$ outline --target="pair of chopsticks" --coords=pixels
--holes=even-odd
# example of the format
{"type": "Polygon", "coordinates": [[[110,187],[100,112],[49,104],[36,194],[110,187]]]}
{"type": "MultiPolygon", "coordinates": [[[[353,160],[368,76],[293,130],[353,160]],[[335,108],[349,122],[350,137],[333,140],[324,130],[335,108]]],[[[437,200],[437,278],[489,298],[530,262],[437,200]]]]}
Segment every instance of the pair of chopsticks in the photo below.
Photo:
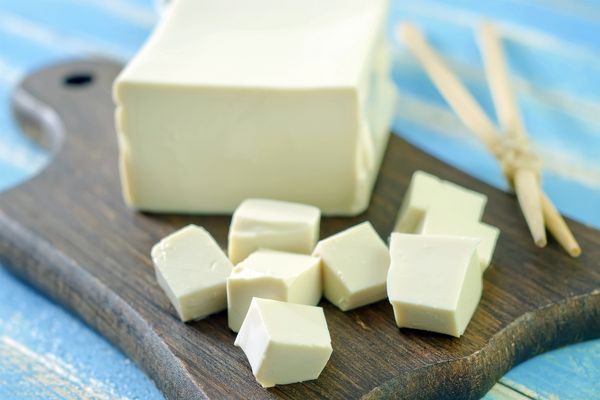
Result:
{"type": "Polygon", "coordinates": [[[536,245],[542,248],[547,244],[545,226],[572,258],[581,255],[581,249],[563,218],[543,191],[540,182],[539,164],[535,155],[530,151],[526,134],[512,89],[501,43],[494,26],[485,22],[480,29],[480,45],[482,49],[487,79],[500,125],[505,134],[501,135],[496,127],[488,117],[474,98],[431,46],[417,26],[408,23],[399,25],[397,32],[416,56],[439,91],[469,130],[475,134],[498,160],[509,183],[514,189],[531,234],[536,245]]]}

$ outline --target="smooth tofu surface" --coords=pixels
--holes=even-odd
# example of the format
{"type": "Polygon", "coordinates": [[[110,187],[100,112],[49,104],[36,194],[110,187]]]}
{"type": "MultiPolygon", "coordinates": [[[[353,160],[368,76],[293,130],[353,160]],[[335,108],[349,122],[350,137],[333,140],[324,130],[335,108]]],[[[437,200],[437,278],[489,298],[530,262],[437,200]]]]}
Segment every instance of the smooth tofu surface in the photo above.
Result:
{"type": "Polygon", "coordinates": [[[415,171],[412,176],[409,186],[404,196],[403,201],[396,220],[394,231],[408,233],[413,233],[433,200],[439,198],[441,190],[441,180],[435,176],[422,171],[415,171]]]}
{"type": "Polygon", "coordinates": [[[389,300],[393,307],[397,326],[437,332],[459,337],[463,334],[479,302],[482,291],[482,276],[476,252],[478,240],[474,238],[436,235],[417,235],[392,233],[390,246],[391,264],[387,281],[387,288],[389,300]]]}
{"type": "Polygon", "coordinates": [[[306,255],[268,250],[258,250],[237,265],[227,280],[228,321],[230,329],[236,332],[240,329],[253,297],[257,297],[310,305],[317,305],[322,295],[322,282],[320,262],[319,258],[306,255]]]}
{"type": "Polygon", "coordinates": [[[477,221],[481,219],[487,202],[487,196],[478,192],[468,189],[448,181],[442,181],[442,200],[447,204],[451,206],[455,213],[464,219],[468,219],[472,221],[477,221]]]}
{"type": "Polygon", "coordinates": [[[477,248],[477,252],[482,272],[490,265],[500,231],[498,228],[487,224],[457,215],[448,210],[444,203],[439,203],[432,205],[423,219],[416,233],[438,235],[451,235],[473,237],[480,240],[477,248]]]}
{"type": "Polygon", "coordinates": [[[227,305],[226,292],[226,281],[232,270],[233,266],[219,246],[209,233],[201,227],[193,225],[189,225],[163,239],[152,248],[151,255],[155,268],[155,272],[158,283],[165,292],[176,310],[181,320],[185,321],[202,318],[225,309],[227,305]]]}
{"type": "Polygon", "coordinates": [[[235,345],[242,348],[250,364],[253,373],[260,384],[264,387],[271,387],[275,385],[293,383],[316,379],[324,368],[332,353],[331,341],[325,317],[322,308],[258,298],[253,298],[246,317],[235,341],[235,345]]]}
{"type": "Polygon", "coordinates": [[[326,3],[316,0],[255,0],[251,2],[240,2],[236,0],[176,0],[165,12],[150,39],[133,62],[127,66],[126,77],[135,82],[159,81],[166,84],[199,86],[212,85],[228,87],[268,88],[345,87],[352,86],[361,75],[361,69],[373,51],[373,44],[381,35],[380,27],[387,15],[388,0],[330,0],[326,3]],[[243,69],[239,67],[240,59],[244,59],[243,69]],[[302,46],[289,46],[297,42],[302,46]]]}
{"type": "Polygon", "coordinates": [[[313,206],[295,203],[264,199],[247,199],[240,204],[233,214],[228,237],[228,252],[230,260],[235,264],[239,263],[249,255],[260,248],[305,254],[310,254],[313,250],[319,236],[320,216],[320,210],[313,206]]]}
{"type": "Polygon", "coordinates": [[[171,5],[142,49],[126,67],[115,82],[116,122],[119,140],[121,181],[125,201],[134,208],[156,212],[229,213],[246,197],[265,197],[312,204],[333,215],[354,215],[366,209],[388,139],[395,99],[395,89],[390,77],[390,56],[384,33],[388,5],[387,0],[282,0],[257,0],[250,2],[231,0],[179,0],[171,5]]]}
{"type": "Polygon", "coordinates": [[[364,222],[318,242],[313,255],[321,257],[323,272],[324,297],[343,311],[345,311],[378,301],[386,298],[386,279],[390,262],[390,258],[388,248],[369,222],[364,222]]]}
{"type": "Polygon", "coordinates": [[[433,205],[440,205],[455,219],[461,219],[467,221],[480,221],[488,198],[485,195],[465,188],[448,181],[442,180],[435,176],[422,171],[416,171],[413,175],[396,220],[394,231],[404,233],[414,233],[418,231],[426,214],[433,205]]]}

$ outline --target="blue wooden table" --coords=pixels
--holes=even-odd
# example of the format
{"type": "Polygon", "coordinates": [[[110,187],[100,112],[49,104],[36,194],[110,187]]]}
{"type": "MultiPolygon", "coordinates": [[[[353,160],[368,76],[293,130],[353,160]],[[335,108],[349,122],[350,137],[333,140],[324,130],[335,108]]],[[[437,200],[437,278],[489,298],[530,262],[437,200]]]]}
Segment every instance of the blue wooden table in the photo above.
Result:
{"type": "MultiPolygon", "coordinates": [[[[433,42],[493,116],[493,111],[473,30],[482,17],[494,18],[501,28],[525,122],[544,165],[544,188],[563,213],[600,229],[600,2],[591,0],[503,0],[480,2],[461,0],[402,0],[392,3],[391,27],[396,21],[410,19],[422,25],[433,42]]],[[[75,317],[8,273],[0,268],[0,399],[21,399],[158,399],[162,397],[149,379],[120,352],[75,317]]],[[[69,58],[99,55],[125,61],[133,55],[149,34],[157,18],[152,0],[0,0],[0,189],[5,190],[22,182],[42,168],[48,160],[46,154],[22,136],[12,120],[8,107],[11,90],[27,72],[53,62],[69,58]]],[[[503,178],[495,162],[469,134],[449,109],[407,50],[400,43],[394,43],[394,77],[401,94],[394,127],[402,136],[440,158],[498,187],[505,188],[503,178]]],[[[544,354],[511,370],[487,395],[485,399],[600,399],[600,340],[575,345],[544,354]]]]}

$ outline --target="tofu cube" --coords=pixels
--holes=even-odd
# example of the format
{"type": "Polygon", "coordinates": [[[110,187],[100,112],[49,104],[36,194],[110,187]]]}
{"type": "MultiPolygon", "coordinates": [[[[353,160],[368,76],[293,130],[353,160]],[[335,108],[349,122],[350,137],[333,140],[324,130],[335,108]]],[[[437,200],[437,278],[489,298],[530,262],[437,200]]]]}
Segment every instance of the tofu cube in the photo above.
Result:
{"type": "Polygon", "coordinates": [[[319,236],[320,216],[320,210],[313,206],[274,200],[260,199],[247,199],[240,204],[233,214],[229,232],[228,251],[230,260],[235,264],[239,263],[249,255],[260,248],[277,250],[305,254],[310,254],[313,250],[319,236]]]}
{"type": "Polygon", "coordinates": [[[324,297],[343,311],[349,310],[385,299],[386,295],[386,279],[390,262],[389,250],[372,226],[369,222],[365,222],[320,241],[317,245],[312,255],[321,257],[323,272],[324,297]]]}
{"type": "Polygon", "coordinates": [[[462,187],[451,182],[445,181],[422,171],[416,171],[413,175],[396,220],[394,231],[405,233],[415,233],[428,210],[434,203],[444,203],[447,210],[457,218],[470,221],[480,221],[487,201],[487,196],[462,187]]]}
{"type": "Polygon", "coordinates": [[[328,214],[356,215],[367,207],[388,139],[396,91],[390,77],[391,59],[385,37],[388,8],[388,0],[314,0],[292,1],[266,0],[179,0],[172,3],[159,21],[152,35],[115,81],[116,124],[119,138],[121,180],[125,200],[133,208],[157,212],[212,213],[231,213],[240,202],[251,197],[273,198],[315,205],[328,214]]]}
{"type": "Polygon", "coordinates": [[[483,194],[463,187],[448,181],[442,181],[442,198],[437,200],[442,200],[451,207],[454,214],[466,220],[478,221],[482,218],[487,201],[487,197],[483,194]]]}
{"type": "Polygon", "coordinates": [[[433,175],[420,171],[415,171],[412,176],[409,186],[404,196],[402,204],[397,217],[394,230],[397,232],[414,233],[417,227],[433,200],[440,197],[441,187],[441,180],[433,175]]]}
{"type": "Polygon", "coordinates": [[[316,305],[320,300],[322,293],[320,258],[305,255],[268,250],[258,250],[237,265],[233,270],[227,281],[228,320],[230,329],[236,332],[240,329],[253,297],[265,298],[301,304],[316,305]]]}
{"type": "Polygon", "coordinates": [[[427,235],[417,235],[392,233],[390,246],[391,264],[387,281],[387,289],[389,300],[393,307],[397,326],[432,331],[459,337],[463,334],[479,302],[482,291],[482,277],[476,252],[478,239],[466,237],[427,235]]]}
{"type": "Polygon", "coordinates": [[[174,307],[179,317],[183,321],[201,319],[211,314],[224,310],[227,306],[226,289],[226,281],[232,270],[233,266],[227,257],[209,233],[201,227],[193,225],[189,225],[163,239],[152,248],[151,255],[155,268],[156,279],[174,307]]]}
{"type": "Polygon", "coordinates": [[[235,346],[241,347],[246,355],[256,380],[264,387],[300,382],[316,379],[325,367],[333,351],[329,333],[323,310],[319,307],[295,304],[266,299],[254,298],[251,303],[249,310],[235,341],[235,346]]]}
{"type": "Polygon", "coordinates": [[[493,226],[477,221],[462,218],[453,213],[446,207],[445,203],[439,202],[431,206],[422,220],[416,233],[435,235],[449,235],[473,237],[479,239],[479,243],[477,247],[477,253],[480,264],[481,271],[484,272],[491,262],[500,230],[493,226]]]}

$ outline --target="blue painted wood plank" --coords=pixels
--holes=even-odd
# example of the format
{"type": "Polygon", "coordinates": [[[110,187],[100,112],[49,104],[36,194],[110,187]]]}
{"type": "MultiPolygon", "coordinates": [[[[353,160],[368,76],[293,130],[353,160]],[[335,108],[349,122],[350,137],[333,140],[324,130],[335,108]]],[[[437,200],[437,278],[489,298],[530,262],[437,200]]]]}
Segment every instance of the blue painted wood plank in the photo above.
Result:
{"type": "Polygon", "coordinates": [[[597,340],[574,345],[540,355],[534,359],[524,363],[511,370],[501,381],[505,385],[509,386],[534,399],[587,400],[600,399],[600,341],[597,340]]]}
{"type": "Polygon", "coordinates": [[[527,400],[532,399],[523,394],[508,386],[498,383],[484,396],[483,400],[527,400]]]}
{"type": "Polygon", "coordinates": [[[82,322],[10,274],[0,265],[0,379],[0,399],[45,399],[49,398],[68,399],[142,399],[155,400],[163,398],[152,382],[121,353],[82,322]]]}
{"type": "Polygon", "coordinates": [[[27,30],[47,30],[53,34],[79,42],[81,47],[96,48],[97,51],[118,57],[130,57],[143,42],[151,29],[151,25],[141,26],[125,20],[120,15],[107,12],[107,8],[95,6],[94,2],[59,0],[4,0],[2,6],[2,13],[0,17],[6,20],[5,24],[11,21],[18,26],[25,26],[27,30]],[[73,17],[65,19],[65,15],[73,17]]]}

